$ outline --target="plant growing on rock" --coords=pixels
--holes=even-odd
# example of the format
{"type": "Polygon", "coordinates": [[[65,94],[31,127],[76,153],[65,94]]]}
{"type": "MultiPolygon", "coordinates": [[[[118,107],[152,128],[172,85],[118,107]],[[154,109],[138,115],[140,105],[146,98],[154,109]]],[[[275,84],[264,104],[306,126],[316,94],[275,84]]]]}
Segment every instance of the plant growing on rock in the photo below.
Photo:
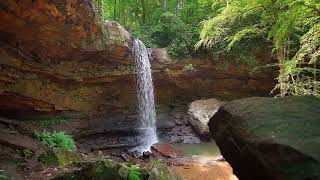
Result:
{"type": "Polygon", "coordinates": [[[33,156],[33,152],[29,149],[17,149],[16,152],[20,157],[27,159],[31,158],[33,156]]]}
{"type": "Polygon", "coordinates": [[[142,175],[140,171],[139,170],[139,165],[132,165],[129,167],[128,174],[128,178],[126,179],[131,180],[141,180],[141,175],[142,175]]]}
{"type": "Polygon", "coordinates": [[[70,135],[68,135],[61,131],[62,132],[52,132],[42,131],[44,132],[36,133],[36,135],[37,139],[48,146],[50,148],[55,148],[53,147],[62,148],[66,150],[73,150],[76,148],[75,143],[73,139],[70,135]]]}

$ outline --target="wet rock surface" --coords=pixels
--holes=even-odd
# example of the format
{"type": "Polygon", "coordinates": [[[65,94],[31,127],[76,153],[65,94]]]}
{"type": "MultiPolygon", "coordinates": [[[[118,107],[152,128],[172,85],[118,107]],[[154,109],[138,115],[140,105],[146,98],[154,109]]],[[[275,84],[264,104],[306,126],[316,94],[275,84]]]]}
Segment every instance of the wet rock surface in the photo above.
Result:
{"type": "Polygon", "coordinates": [[[232,166],[236,175],[241,179],[273,179],[277,180],[288,179],[320,179],[320,158],[319,154],[320,144],[319,138],[320,134],[319,118],[320,100],[315,97],[302,96],[300,97],[268,98],[250,98],[237,100],[229,102],[222,106],[217,113],[211,119],[209,123],[210,131],[221,151],[223,156],[232,166]]]}
{"type": "Polygon", "coordinates": [[[175,149],[173,145],[169,144],[155,144],[151,147],[152,151],[153,151],[161,156],[168,158],[176,158],[180,154],[181,156],[181,152],[179,152],[176,148],[175,149]]]}

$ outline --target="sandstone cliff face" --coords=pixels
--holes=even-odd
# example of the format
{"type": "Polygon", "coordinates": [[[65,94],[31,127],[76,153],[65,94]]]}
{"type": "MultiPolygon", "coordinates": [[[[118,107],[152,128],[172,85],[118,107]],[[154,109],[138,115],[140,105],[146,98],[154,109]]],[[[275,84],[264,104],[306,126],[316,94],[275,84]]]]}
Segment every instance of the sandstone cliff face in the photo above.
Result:
{"type": "Polygon", "coordinates": [[[27,1],[2,1],[0,4],[1,8],[0,15],[0,23],[1,41],[5,42],[23,53],[24,56],[32,59],[37,62],[50,64],[65,61],[92,61],[104,63],[105,61],[129,63],[131,53],[127,50],[130,49],[132,36],[116,23],[108,22],[106,23],[101,21],[98,9],[93,0],[80,0],[40,1],[25,0],[27,1]]]}
{"type": "Polygon", "coordinates": [[[122,64],[132,64],[131,46],[132,36],[118,24],[114,22],[102,22],[93,2],[89,0],[72,1],[33,1],[0,1],[0,39],[1,43],[0,50],[0,66],[1,70],[0,81],[0,109],[6,112],[10,111],[23,113],[28,112],[49,112],[70,110],[75,111],[86,111],[97,110],[100,104],[107,102],[110,97],[117,98],[118,88],[113,88],[109,84],[116,80],[125,78],[125,74],[132,73],[132,65],[125,66],[122,64]]]}
{"type": "MultiPolygon", "coordinates": [[[[70,0],[50,1],[46,0],[40,1],[27,0],[23,1],[0,1],[0,114],[15,117],[25,117],[29,115],[54,114],[62,112],[95,112],[104,111],[110,113],[130,114],[136,112],[136,95],[134,75],[134,66],[131,52],[133,37],[116,22],[103,22],[100,18],[98,9],[93,0],[70,0]]],[[[267,95],[273,86],[273,76],[268,73],[260,72],[252,74],[248,73],[248,67],[232,65],[225,69],[219,67],[207,59],[197,59],[190,61],[152,62],[157,104],[158,108],[167,109],[169,102],[180,101],[190,102],[200,97],[211,97],[215,96],[229,99],[257,95],[267,95]],[[195,71],[187,67],[192,63],[195,71]]],[[[264,61],[268,57],[258,57],[264,61]]]]}

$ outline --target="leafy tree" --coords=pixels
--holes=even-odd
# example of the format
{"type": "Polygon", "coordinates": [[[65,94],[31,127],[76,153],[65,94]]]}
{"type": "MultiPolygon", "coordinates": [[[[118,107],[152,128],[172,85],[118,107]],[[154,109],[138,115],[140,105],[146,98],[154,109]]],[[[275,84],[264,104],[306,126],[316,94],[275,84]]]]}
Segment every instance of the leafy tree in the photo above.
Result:
{"type": "Polygon", "coordinates": [[[317,95],[318,89],[317,73],[318,71],[316,65],[319,58],[319,43],[317,39],[317,25],[319,22],[319,0],[301,0],[297,1],[293,0],[235,0],[229,1],[225,4],[217,3],[218,7],[222,7],[217,15],[210,19],[204,21],[202,30],[200,34],[200,40],[196,45],[198,48],[202,46],[206,48],[213,49],[213,53],[217,55],[240,54],[252,54],[259,47],[265,46],[270,47],[270,53],[273,53],[278,62],[279,71],[278,84],[276,87],[280,89],[280,95],[283,96],[290,94],[298,95],[303,94],[308,94],[317,95]],[[307,55],[312,57],[307,65],[313,63],[313,67],[306,65],[305,62],[307,55]],[[310,82],[310,73],[313,77],[313,82],[310,82]],[[308,51],[310,47],[313,51],[308,51]],[[300,43],[303,45],[299,48],[300,43]],[[314,89],[313,93],[309,92],[314,89]],[[306,26],[305,24],[311,24],[306,26]]]}
{"type": "Polygon", "coordinates": [[[105,19],[118,21],[136,37],[140,39],[149,47],[167,48],[170,55],[177,57],[184,57],[192,55],[195,53],[193,45],[200,39],[198,33],[200,29],[199,22],[208,17],[208,13],[212,7],[212,0],[130,0],[97,0],[103,12],[103,16],[105,19]]]}
{"type": "Polygon", "coordinates": [[[101,7],[104,19],[115,20],[121,23],[136,37],[142,40],[149,47],[166,48],[171,56],[180,57],[186,57],[201,53],[207,53],[225,60],[234,59],[238,62],[255,64],[255,53],[262,49],[269,51],[277,61],[279,69],[278,83],[276,89],[280,89],[280,96],[291,95],[319,95],[319,79],[318,75],[319,51],[319,42],[320,0],[152,0],[96,0],[101,7]],[[193,48],[196,43],[196,50],[193,48]]]}

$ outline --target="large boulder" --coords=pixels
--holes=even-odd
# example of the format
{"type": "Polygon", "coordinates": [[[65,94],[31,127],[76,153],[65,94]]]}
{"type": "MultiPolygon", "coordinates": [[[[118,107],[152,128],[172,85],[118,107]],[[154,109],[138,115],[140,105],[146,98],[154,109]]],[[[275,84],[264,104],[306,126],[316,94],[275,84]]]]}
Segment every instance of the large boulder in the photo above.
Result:
{"type": "Polygon", "coordinates": [[[253,179],[268,180],[281,180],[288,179],[292,180],[313,179],[320,179],[320,99],[315,97],[310,97],[305,97],[264,98],[250,98],[237,100],[229,102],[222,106],[216,114],[211,119],[209,123],[210,131],[212,135],[219,147],[223,155],[233,168],[235,173],[240,179],[249,180],[253,179]]]}
{"type": "Polygon", "coordinates": [[[223,102],[220,101],[214,98],[210,98],[212,99],[203,100],[199,100],[192,102],[189,106],[188,114],[188,118],[190,123],[200,135],[205,136],[209,135],[209,130],[208,123],[210,119],[218,110],[223,103],[223,102]]]}

